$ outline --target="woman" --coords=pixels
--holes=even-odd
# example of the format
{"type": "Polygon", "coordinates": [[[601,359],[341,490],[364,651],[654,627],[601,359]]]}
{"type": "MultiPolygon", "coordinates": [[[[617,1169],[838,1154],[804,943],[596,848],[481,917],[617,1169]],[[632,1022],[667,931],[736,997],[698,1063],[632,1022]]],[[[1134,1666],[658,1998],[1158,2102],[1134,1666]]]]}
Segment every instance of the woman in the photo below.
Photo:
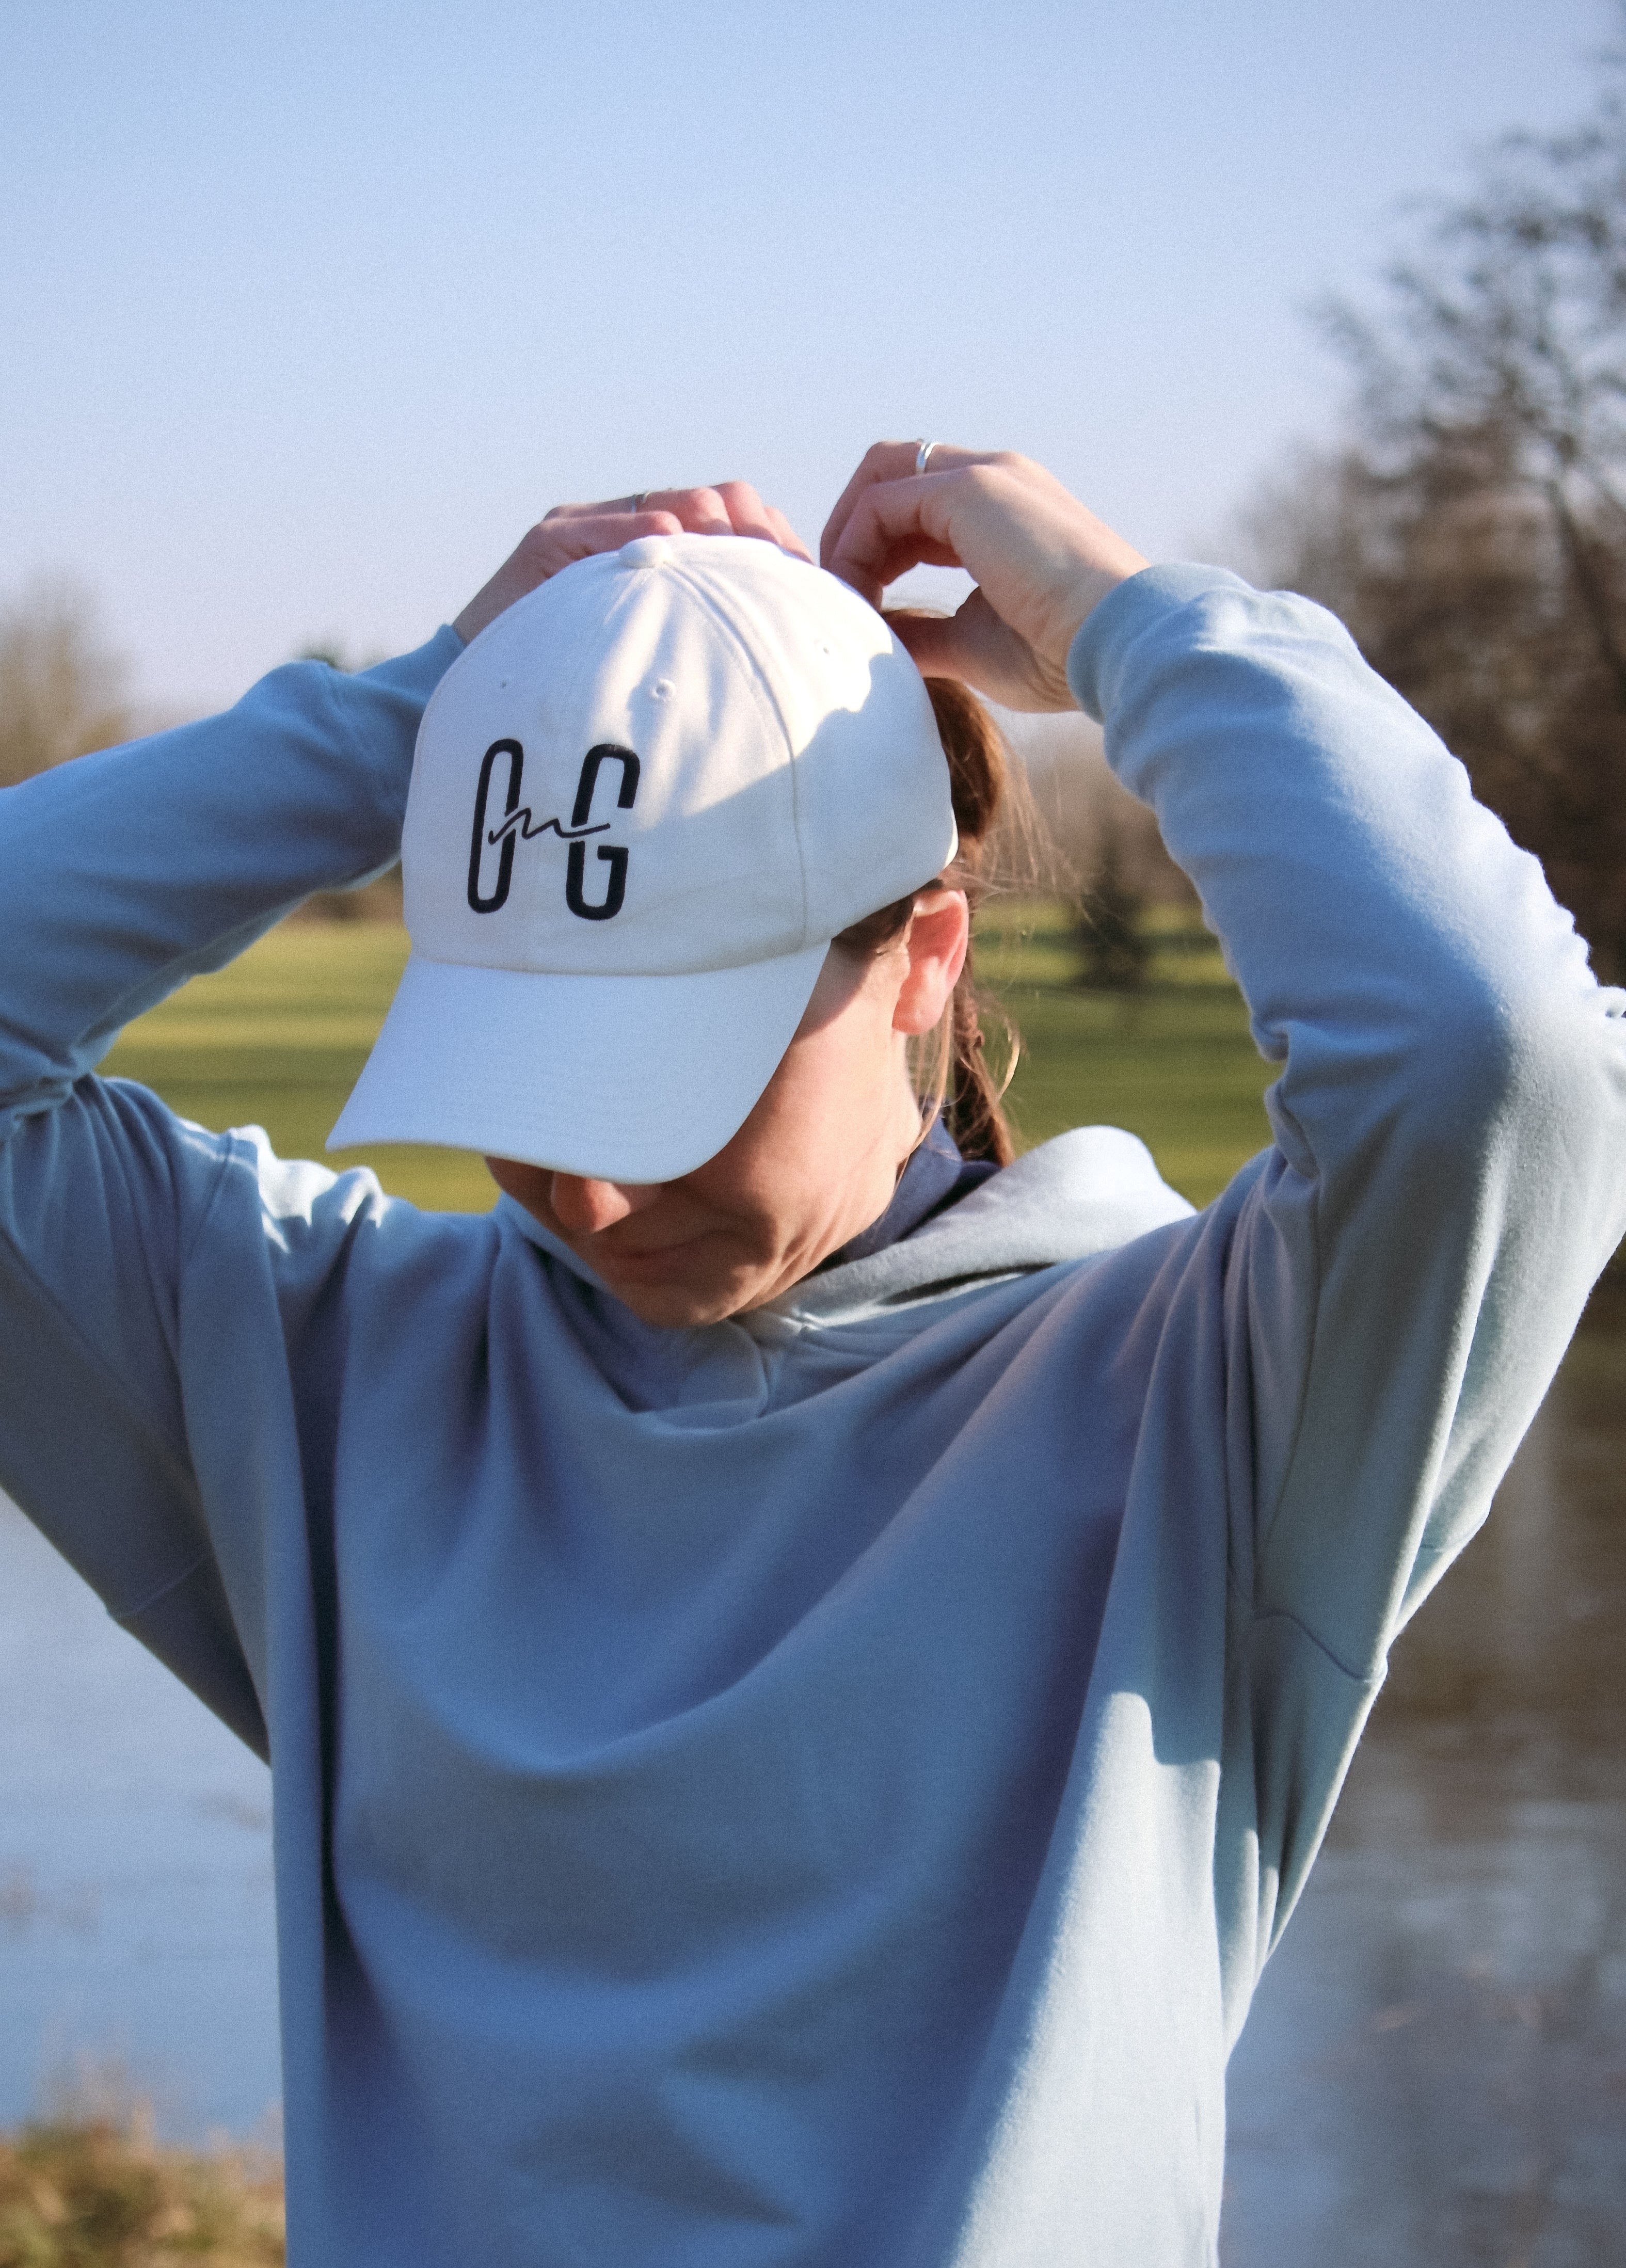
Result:
{"type": "Polygon", "coordinates": [[[273,1761],[292,2260],[296,2262],[1200,2263],[1215,2257],[1226,2051],[1311,1861],[1396,1630],[1480,1520],[1622,1222],[1623,1002],[1596,989],[1568,921],[1434,740],[1319,610],[1202,568],[1152,569],[1032,465],[911,443],[872,450],[826,530],[826,566],[869,601],[916,561],[964,564],[978,588],[953,621],[897,622],[920,668],[1025,707],[1085,706],[1203,896],[1272,1060],[1272,1146],[1195,1217],[1127,1138],[1089,1129],[979,1176],[921,1127],[907,1050],[953,1013],[967,930],[952,811],[924,697],[881,622],[813,571],[747,489],[693,491],[552,516],[428,648],[360,679],[279,671],[230,715],[12,791],[0,811],[9,918],[0,1156],[1,1479],[133,1629],[273,1761]],[[422,715],[404,846],[416,963],[348,1118],[479,1144],[507,1194],[489,1219],[421,1217],[360,1175],[281,1165],[257,1136],[211,1137],[89,1068],[124,1018],[241,945],[310,890],[364,877],[394,856],[422,715]]]}

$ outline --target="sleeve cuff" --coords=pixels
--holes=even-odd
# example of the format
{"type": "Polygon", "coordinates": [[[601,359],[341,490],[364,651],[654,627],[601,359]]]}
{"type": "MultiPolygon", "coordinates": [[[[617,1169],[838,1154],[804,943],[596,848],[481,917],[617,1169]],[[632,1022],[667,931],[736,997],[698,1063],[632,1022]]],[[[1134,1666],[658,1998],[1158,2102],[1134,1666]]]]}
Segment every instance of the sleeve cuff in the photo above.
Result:
{"type": "Polygon", "coordinates": [[[1069,652],[1066,674],[1078,706],[1099,723],[1106,724],[1119,687],[1129,650],[1142,632],[1188,603],[1217,591],[1250,592],[1251,586],[1230,571],[1195,564],[1170,564],[1150,567],[1126,579],[1095,607],[1077,632],[1069,652]]]}
{"type": "Polygon", "coordinates": [[[464,643],[452,626],[444,624],[429,641],[416,650],[358,674],[362,681],[425,703],[453,661],[464,652],[464,643]]]}

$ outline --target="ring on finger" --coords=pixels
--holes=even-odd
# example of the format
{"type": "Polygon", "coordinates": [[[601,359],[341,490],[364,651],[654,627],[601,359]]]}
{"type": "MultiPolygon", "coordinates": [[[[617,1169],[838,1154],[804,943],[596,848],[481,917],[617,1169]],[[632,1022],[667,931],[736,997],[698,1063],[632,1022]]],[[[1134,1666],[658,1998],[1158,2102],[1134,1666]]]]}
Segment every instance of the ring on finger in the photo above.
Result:
{"type": "Polygon", "coordinates": [[[923,441],[918,446],[915,466],[915,475],[919,477],[926,473],[930,458],[936,447],[939,446],[936,441],[923,441]]]}

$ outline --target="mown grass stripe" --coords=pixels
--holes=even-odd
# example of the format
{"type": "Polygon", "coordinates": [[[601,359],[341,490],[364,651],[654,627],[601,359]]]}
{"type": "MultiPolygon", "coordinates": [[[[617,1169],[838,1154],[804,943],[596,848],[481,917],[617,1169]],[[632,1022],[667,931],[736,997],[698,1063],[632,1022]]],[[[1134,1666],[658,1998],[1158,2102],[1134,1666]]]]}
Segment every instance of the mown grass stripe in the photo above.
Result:
{"type": "MultiPolygon", "coordinates": [[[[1205,934],[1191,924],[1164,940],[1179,950],[1159,955],[1144,990],[1126,997],[1080,991],[1072,982],[1078,958],[1064,915],[1049,906],[1016,904],[986,917],[979,932],[979,969],[1023,1032],[1024,1050],[1009,1100],[1025,1142],[1032,1144],[1078,1123],[1122,1124],[1148,1143],[1166,1177],[1196,1204],[1206,1204],[1269,1136],[1259,1099],[1272,1073],[1253,1048],[1241,1001],[1205,934]]],[[[281,1155],[317,1157],[367,1054],[407,957],[406,933],[389,923],[291,924],[273,932],[224,971],[197,980],[129,1028],[104,1068],[152,1086],[180,1115],[215,1129],[262,1124],[281,1155]]],[[[495,1196],[480,1159],[458,1152],[387,1146],[330,1159],[335,1167],[370,1164],[386,1189],[426,1207],[483,1211],[495,1196]]]]}

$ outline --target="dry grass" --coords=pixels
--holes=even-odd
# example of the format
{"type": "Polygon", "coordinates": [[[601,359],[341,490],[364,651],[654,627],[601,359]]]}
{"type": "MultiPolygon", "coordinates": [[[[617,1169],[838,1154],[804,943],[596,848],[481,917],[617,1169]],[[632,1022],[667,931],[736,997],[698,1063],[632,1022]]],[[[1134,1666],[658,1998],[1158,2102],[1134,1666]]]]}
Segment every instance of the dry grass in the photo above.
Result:
{"type": "Polygon", "coordinates": [[[271,2152],[240,2148],[201,2154],[158,2146],[149,2117],[137,2113],[43,2120],[0,2140],[0,2268],[279,2268],[284,2258],[283,2195],[280,2169],[271,2152]]]}

